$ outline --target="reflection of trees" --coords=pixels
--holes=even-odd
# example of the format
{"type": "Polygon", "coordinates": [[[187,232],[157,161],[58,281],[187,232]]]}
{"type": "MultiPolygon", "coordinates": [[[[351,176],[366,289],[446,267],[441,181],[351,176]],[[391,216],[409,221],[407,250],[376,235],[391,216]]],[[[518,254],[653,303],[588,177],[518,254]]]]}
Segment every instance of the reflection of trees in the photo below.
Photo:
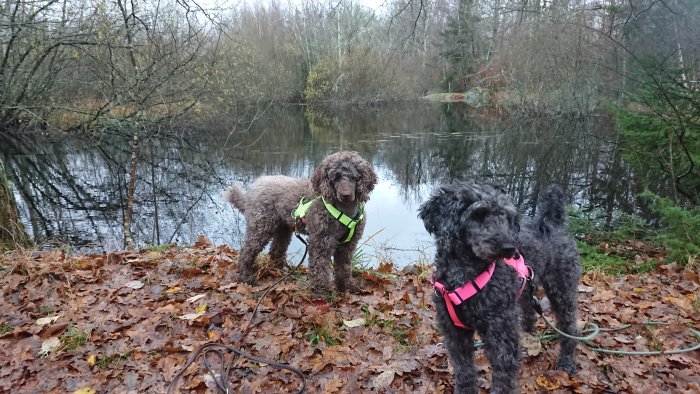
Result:
{"type": "MultiPolygon", "coordinates": [[[[138,150],[139,159],[132,230],[137,243],[192,242],[198,234],[205,233],[220,242],[231,241],[232,222],[239,219],[220,199],[221,192],[231,183],[246,185],[260,174],[307,176],[325,154],[340,149],[356,150],[381,168],[382,181],[398,185],[405,203],[415,207],[435,185],[460,179],[471,178],[496,180],[506,185],[518,204],[528,211],[534,209],[533,201],[545,185],[554,182],[568,186],[575,203],[582,208],[602,211],[609,223],[617,210],[636,211],[635,198],[643,175],[632,172],[618,154],[608,120],[604,118],[564,118],[512,116],[455,106],[440,108],[427,105],[356,110],[304,109],[300,107],[272,107],[256,116],[253,124],[228,122],[224,116],[194,129],[144,132],[138,150]]],[[[123,246],[122,223],[126,206],[131,134],[110,133],[66,135],[62,139],[44,137],[37,134],[2,135],[0,159],[5,163],[8,177],[15,187],[23,220],[35,239],[56,238],[74,245],[97,244],[106,248],[118,248],[123,246]]]]}
{"type": "MultiPolygon", "coordinates": [[[[7,172],[18,192],[25,221],[29,223],[32,236],[37,240],[51,238],[77,246],[120,247],[122,235],[120,229],[126,198],[126,172],[130,157],[128,143],[130,136],[117,134],[94,136],[81,135],[63,139],[49,139],[29,134],[3,135],[3,159],[8,163],[7,172]]],[[[159,227],[177,232],[193,208],[193,199],[211,189],[213,184],[220,184],[205,156],[196,154],[198,147],[187,144],[187,140],[171,136],[152,134],[146,138],[140,153],[143,164],[139,170],[136,194],[137,210],[134,232],[141,242],[168,241],[172,234],[160,234],[159,227]]]]}
{"type": "Polygon", "coordinates": [[[432,185],[468,178],[496,180],[506,185],[518,204],[532,211],[539,191],[550,182],[568,185],[576,203],[587,209],[602,209],[610,219],[617,208],[629,211],[636,208],[631,203],[639,189],[635,187],[634,176],[621,160],[615,145],[605,140],[614,136],[607,118],[525,117],[491,113],[451,106],[441,114],[434,111],[427,115],[419,111],[404,113],[402,123],[412,125],[397,131],[404,134],[385,143],[385,149],[380,142],[380,159],[393,173],[407,201],[415,202],[421,200],[421,186],[432,185]]]}

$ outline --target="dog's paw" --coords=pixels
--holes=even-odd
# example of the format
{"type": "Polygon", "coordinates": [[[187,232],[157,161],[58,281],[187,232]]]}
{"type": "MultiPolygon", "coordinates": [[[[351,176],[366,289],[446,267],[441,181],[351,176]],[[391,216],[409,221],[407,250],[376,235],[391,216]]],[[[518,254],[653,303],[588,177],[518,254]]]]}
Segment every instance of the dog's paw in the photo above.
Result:
{"type": "Polygon", "coordinates": [[[561,359],[557,364],[557,370],[560,370],[565,372],[570,375],[574,375],[576,371],[576,367],[575,362],[563,362],[561,359]]]}
{"type": "Polygon", "coordinates": [[[270,267],[271,267],[278,270],[284,270],[288,266],[286,258],[282,257],[284,258],[278,258],[270,261],[270,267]]]}
{"type": "Polygon", "coordinates": [[[360,294],[367,293],[368,291],[366,284],[363,280],[355,278],[353,278],[347,282],[347,291],[352,294],[360,294]]]}
{"type": "Polygon", "coordinates": [[[335,289],[320,286],[316,286],[309,289],[309,294],[312,299],[318,299],[326,301],[330,303],[334,302],[338,299],[339,293],[334,290],[335,289]]]}
{"type": "Polygon", "coordinates": [[[241,271],[236,275],[235,276],[235,281],[242,283],[244,283],[252,286],[257,284],[256,272],[251,272],[241,271]]]}

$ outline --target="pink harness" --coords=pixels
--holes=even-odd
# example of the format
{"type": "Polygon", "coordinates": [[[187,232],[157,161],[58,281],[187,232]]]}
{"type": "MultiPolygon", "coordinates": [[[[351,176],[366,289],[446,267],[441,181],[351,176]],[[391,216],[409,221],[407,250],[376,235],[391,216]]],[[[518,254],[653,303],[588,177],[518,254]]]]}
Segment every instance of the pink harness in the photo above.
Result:
{"type": "MultiPolygon", "coordinates": [[[[485,271],[463,286],[449,292],[444,285],[433,278],[432,283],[438,293],[442,295],[445,300],[449,315],[456,326],[466,329],[471,329],[458,319],[454,306],[460,304],[476,294],[486,285],[492,276],[497,262],[493,261],[485,271]]],[[[519,291],[516,297],[519,298],[524,290],[527,280],[531,278],[532,271],[525,263],[521,254],[517,259],[511,258],[502,260],[508,265],[515,269],[520,283],[519,291]]]]}

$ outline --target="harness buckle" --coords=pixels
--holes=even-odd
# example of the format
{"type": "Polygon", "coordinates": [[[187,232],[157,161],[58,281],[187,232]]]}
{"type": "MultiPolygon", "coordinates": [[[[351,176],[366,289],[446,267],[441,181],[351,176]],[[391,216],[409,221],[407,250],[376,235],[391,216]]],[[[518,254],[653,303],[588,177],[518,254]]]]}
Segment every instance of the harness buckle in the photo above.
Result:
{"type": "Polygon", "coordinates": [[[434,275],[433,277],[430,281],[430,282],[433,286],[434,292],[435,295],[442,296],[444,297],[446,290],[445,286],[438,282],[437,281],[434,275]]]}

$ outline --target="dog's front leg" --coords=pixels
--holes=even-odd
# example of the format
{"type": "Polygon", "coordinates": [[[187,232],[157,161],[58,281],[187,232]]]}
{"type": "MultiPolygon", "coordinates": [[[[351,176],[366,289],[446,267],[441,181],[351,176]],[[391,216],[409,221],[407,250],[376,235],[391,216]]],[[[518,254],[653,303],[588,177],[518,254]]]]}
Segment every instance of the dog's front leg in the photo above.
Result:
{"type": "Polygon", "coordinates": [[[337,249],[334,255],[334,275],[336,288],[340,293],[344,293],[349,287],[352,291],[353,284],[352,283],[352,256],[354,249],[353,247],[345,245],[340,245],[337,249]]]}
{"type": "Polygon", "coordinates": [[[504,314],[490,316],[484,320],[487,324],[484,330],[479,330],[480,335],[484,338],[485,348],[485,352],[490,363],[492,371],[492,386],[491,393],[502,393],[513,394],[519,392],[519,386],[517,382],[521,359],[519,337],[519,329],[517,321],[517,315],[514,308],[509,308],[504,314]]]}
{"type": "Polygon", "coordinates": [[[437,314],[437,319],[440,329],[444,336],[444,344],[453,367],[455,379],[454,394],[477,394],[479,391],[478,377],[473,358],[475,348],[474,345],[474,331],[456,327],[450,317],[445,305],[445,300],[441,297],[434,298],[437,314]]]}
{"type": "Polygon", "coordinates": [[[325,242],[326,238],[315,239],[311,234],[308,243],[309,261],[308,265],[309,271],[309,279],[311,287],[311,294],[317,296],[324,298],[328,298],[332,293],[333,288],[331,280],[331,258],[334,252],[335,246],[330,242],[325,242]]]}

